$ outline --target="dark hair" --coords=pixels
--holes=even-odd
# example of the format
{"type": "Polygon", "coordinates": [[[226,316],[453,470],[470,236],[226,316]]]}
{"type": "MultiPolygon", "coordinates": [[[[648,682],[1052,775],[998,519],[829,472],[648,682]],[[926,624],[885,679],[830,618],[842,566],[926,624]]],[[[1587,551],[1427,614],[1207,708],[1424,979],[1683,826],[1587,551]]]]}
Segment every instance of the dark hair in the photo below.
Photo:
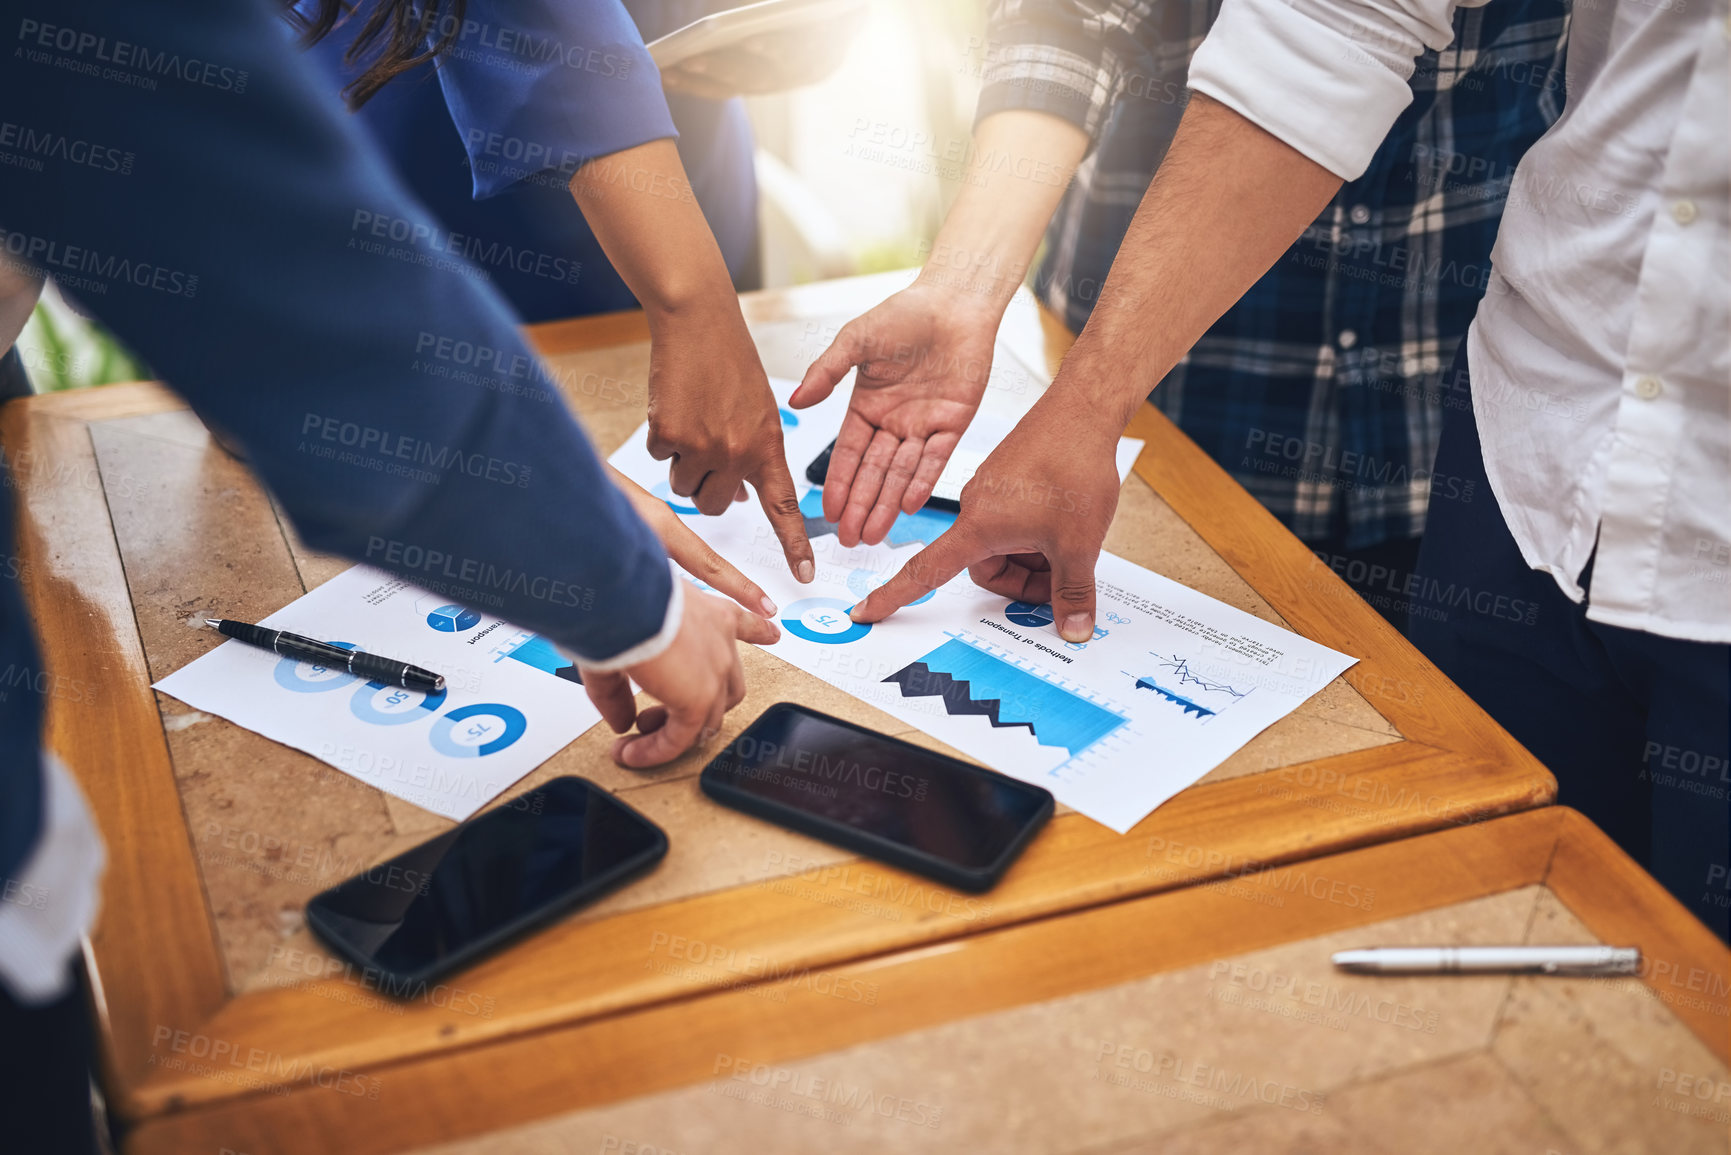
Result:
{"type": "MultiPolygon", "coordinates": [[[[440,56],[456,42],[465,16],[466,0],[449,0],[449,13],[443,13],[444,0],[377,0],[343,55],[346,64],[359,66],[369,55],[362,73],[341,90],[350,108],[356,110],[394,78],[440,56]],[[440,28],[444,29],[428,48],[429,33],[440,28]]],[[[296,11],[291,0],[284,0],[290,22],[301,32],[304,47],[313,45],[332,32],[342,19],[352,14],[355,6],[350,0],[317,0],[317,13],[309,18],[296,11]]]]}

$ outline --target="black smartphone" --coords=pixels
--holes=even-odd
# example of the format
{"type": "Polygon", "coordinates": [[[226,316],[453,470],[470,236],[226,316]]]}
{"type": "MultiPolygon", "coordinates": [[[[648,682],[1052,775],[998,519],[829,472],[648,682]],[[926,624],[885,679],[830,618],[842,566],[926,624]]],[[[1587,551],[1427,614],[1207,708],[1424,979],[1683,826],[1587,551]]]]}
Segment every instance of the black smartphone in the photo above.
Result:
{"type": "MultiPolygon", "coordinates": [[[[960,510],[960,484],[946,485],[947,478],[941,477],[939,485],[925,503],[924,507],[958,514],[960,510]],[[947,495],[952,488],[956,497],[947,495]]],[[[805,473],[808,482],[815,486],[822,486],[825,482],[829,465],[836,444],[834,440],[807,466],[805,473]]]]}
{"type": "Polygon", "coordinates": [[[994,885],[1053,811],[1055,801],[1047,790],[786,701],[770,707],[703,769],[701,789],[718,802],[966,891],[980,892],[994,885]]]}
{"type": "Polygon", "coordinates": [[[505,944],[508,940],[598,897],[664,857],[669,844],[663,831],[640,813],[585,778],[565,775],[314,896],[305,910],[309,927],[338,954],[385,977],[381,991],[407,994],[505,944]]]}

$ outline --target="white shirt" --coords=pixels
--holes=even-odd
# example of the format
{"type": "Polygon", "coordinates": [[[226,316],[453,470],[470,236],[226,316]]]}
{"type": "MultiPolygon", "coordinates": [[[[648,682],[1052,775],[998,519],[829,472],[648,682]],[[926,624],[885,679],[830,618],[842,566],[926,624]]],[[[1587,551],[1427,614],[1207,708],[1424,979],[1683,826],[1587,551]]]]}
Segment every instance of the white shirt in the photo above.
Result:
{"type": "Polygon", "coordinates": [[[0,878],[0,983],[19,1003],[44,1004],[62,996],[69,986],[68,964],[94,920],[99,903],[99,883],[105,860],[101,841],[77,785],[55,756],[44,753],[43,816],[38,840],[13,877],[0,878]]]}
{"type": "MultiPolygon", "coordinates": [[[[1493,275],[1467,341],[1474,402],[1487,473],[1504,518],[1528,565],[1550,574],[1593,621],[1697,641],[1731,642],[1731,145],[1727,0],[1575,0],[1569,36],[1566,111],[1517,167],[1493,258],[1493,275]],[[1576,580],[1597,547],[1589,590],[1576,580]]],[[[1190,67],[1190,86],[1231,107],[1344,179],[1357,178],[1411,96],[1407,81],[1422,47],[1446,48],[1457,0],[1228,0],[1190,67]]],[[[1472,66],[1444,52],[1439,77],[1472,66]]]]}

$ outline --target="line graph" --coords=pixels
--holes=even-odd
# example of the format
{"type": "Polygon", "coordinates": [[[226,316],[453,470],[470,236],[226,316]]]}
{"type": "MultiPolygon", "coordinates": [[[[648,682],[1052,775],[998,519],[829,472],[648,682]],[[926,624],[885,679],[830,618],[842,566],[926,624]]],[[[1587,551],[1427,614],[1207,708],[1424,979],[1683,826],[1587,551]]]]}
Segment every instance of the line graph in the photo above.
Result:
{"type": "Polygon", "coordinates": [[[1149,651],[1163,673],[1138,675],[1123,672],[1133,679],[1136,688],[1150,690],[1181,708],[1186,715],[1193,715],[1204,721],[1217,715],[1226,708],[1247,696],[1250,691],[1240,691],[1225,681],[1200,675],[1191,670],[1188,659],[1176,654],[1168,657],[1149,651]]]}

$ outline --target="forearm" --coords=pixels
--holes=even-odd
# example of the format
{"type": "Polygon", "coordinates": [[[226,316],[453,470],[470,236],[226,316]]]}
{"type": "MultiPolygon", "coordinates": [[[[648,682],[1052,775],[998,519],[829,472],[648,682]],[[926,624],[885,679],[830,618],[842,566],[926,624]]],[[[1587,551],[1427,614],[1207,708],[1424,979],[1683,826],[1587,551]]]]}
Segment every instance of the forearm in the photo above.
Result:
{"type": "Polygon", "coordinates": [[[652,331],[675,316],[716,308],[738,311],[737,299],[725,261],[688,181],[673,140],[660,139],[604,156],[581,167],[571,179],[569,190],[609,260],[647,312],[652,331]]]}
{"type": "Polygon", "coordinates": [[[1227,107],[1194,93],[1171,149],[1145,195],[1122,244],[1096,308],[1043,403],[1063,405],[1071,412],[1099,413],[1114,432],[1124,426],[1149,393],[1204,332],[1262,276],[1326,206],[1341,186],[1342,179],[1227,107]]]}
{"type": "Polygon", "coordinates": [[[53,185],[8,187],[5,228],[68,251],[120,256],[121,266],[151,269],[155,277],[90,272],[88,297],[103,321],[215,425],[235,434],[310,546],[372,564],[536,631],[585,656],[606,658],[657,633],[672,585],[663,549],[614,487],[502,299],[468,266],[427,267],[345,244],[363,207],[432,236],[433,219],[406,195],[305,61],[293,55],[267,9],[208,0],[143,0],[125,7],[68,3],[66,19],[141,43],[159,32],[190,58],[218,60],[250,77],[246,97],[207,85],[166,84],[139,100],[109,101],[77,74],[44,66],[0,73],[0,107],[39,100],[43,130],[134,142],[154,161],[134,174],[123,197],[94,170],[67,173],[53,185]]]}
{"type": "Polygon", "coordinates": [[[965,184],[941,227],[919,281],[951,291],[963,305],[973,305],[995,317],[1000,315],[1026,274],[1045,229],[1085,151],[1087,135],[1067,121],[1039,112],[1010,109],[985,118],[976,128],[965,184]]]}

